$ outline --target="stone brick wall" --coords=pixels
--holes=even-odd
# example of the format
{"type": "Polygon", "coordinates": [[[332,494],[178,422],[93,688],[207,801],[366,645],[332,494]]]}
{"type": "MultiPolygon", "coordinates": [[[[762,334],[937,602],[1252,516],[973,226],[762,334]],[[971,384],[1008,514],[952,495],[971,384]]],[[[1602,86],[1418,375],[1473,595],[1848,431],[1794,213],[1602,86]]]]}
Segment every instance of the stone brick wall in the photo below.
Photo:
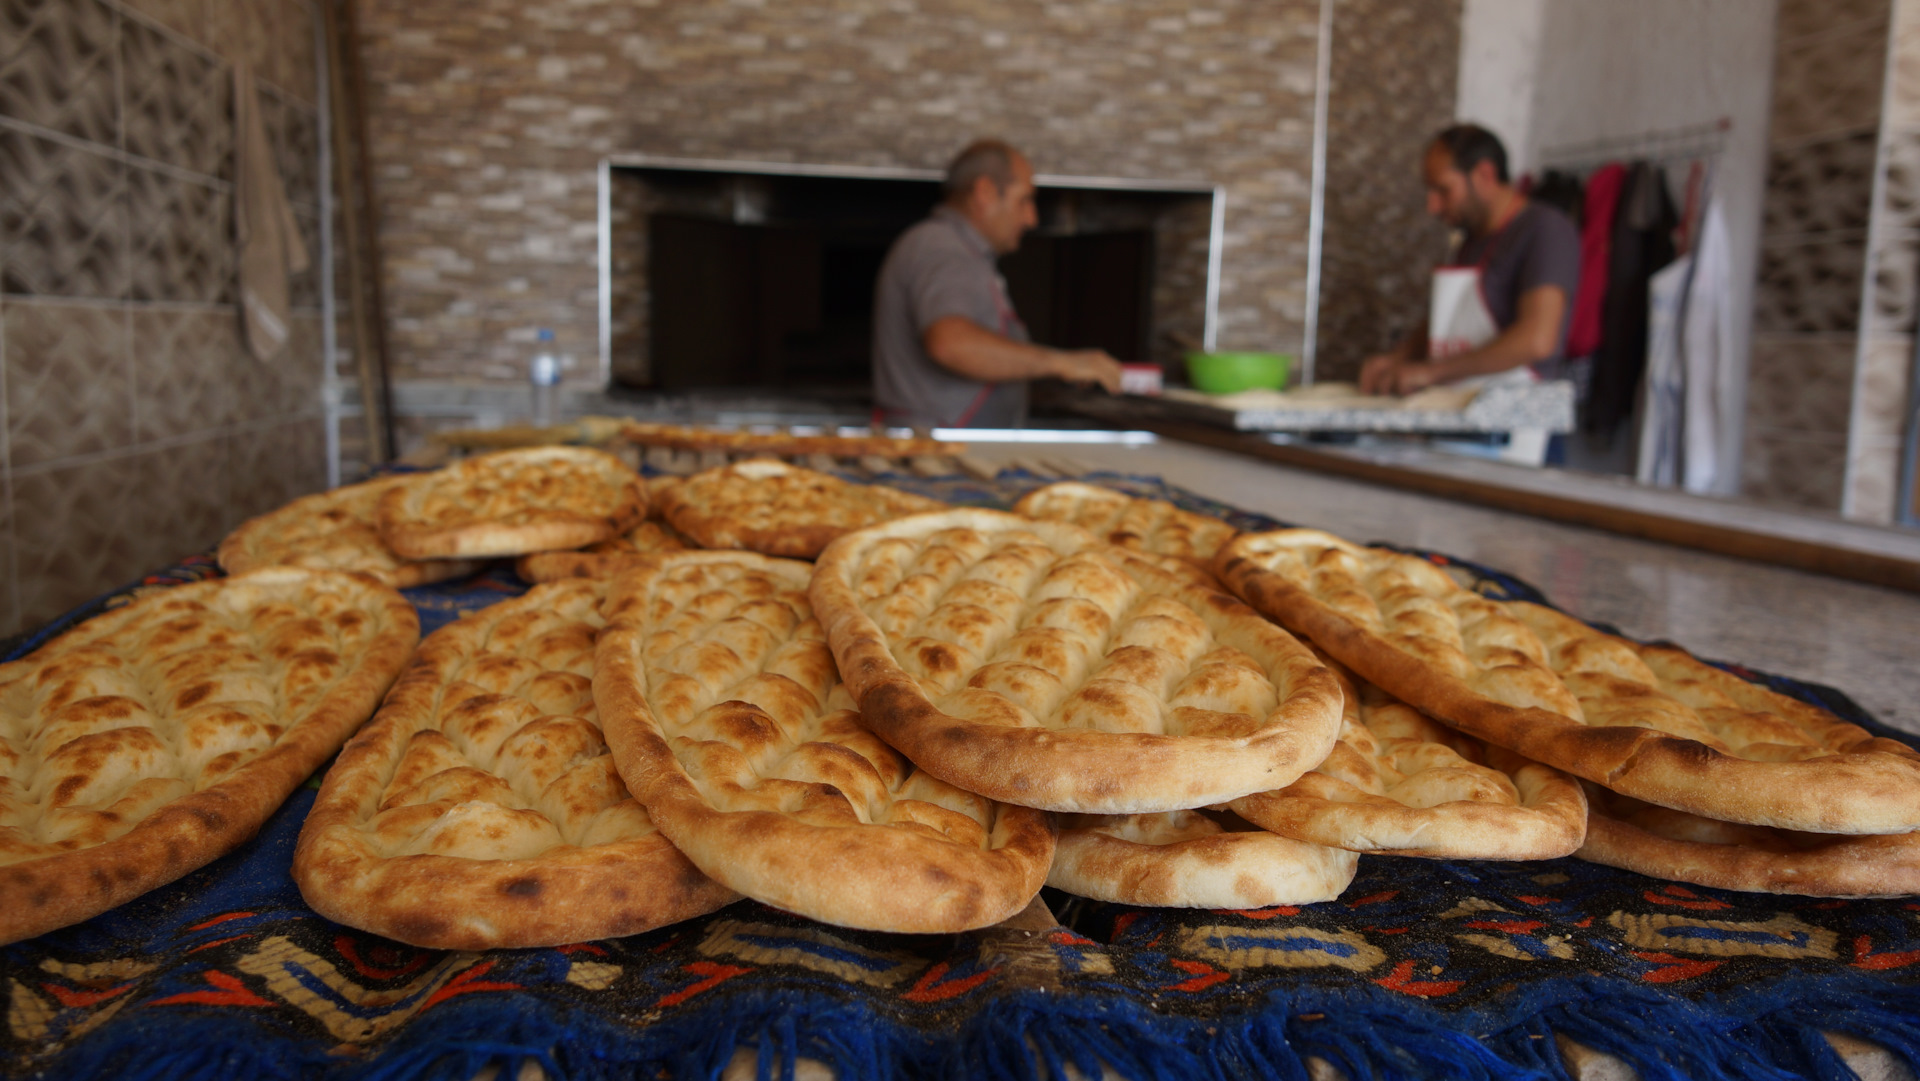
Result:
{"type": "Polygon", "coordinates": [[[1222,182],[1228,188],[1219,342],[1222,347],[1298,349],[1303,325],[1318,4],[1312,0],[1227,0],[1199,5],[1169,0],[1066,0],[1041,6],[968,0],[840,0],[803,4],[697,0],[586,0],[537,6],[509,0],[369,0],[360,15],[370,88],[370,123],[396,378],[521,380],[535,327],[553,327],[560,349],[582,358],[571,379],[597,378],[597,162],[618,152],[755,160],[938,167],[971,136],[995,133],[1027,148],[1042,172],[1222,182]]]}
{"type": "Polygon", "coordinates": [[[258,73],[262,116],[299,225],[318,264],[319,171],[314,10],[306,0],[52,0],[8,4],[0,16],[0,637],[36,627],[84,600],[181,557],[211,548],[236,523],[324,485],[326,475],[319,275],[311,270],[294,278],[291,340],[281,356],[262,364],[242,347],[234,292],[232,62],[244,60],[258,73]]]}
{"type": "Polygon", "coordinates": [[[1445,257],[1446,230],[1425,214],[1425,193],[1419,170],[1419,156],[1430,137],[1450,122],[1454,114],[1460,50],[1462,0],[1336,0],[1333,19],[1327,142],[1328,147],[1316,381],[1354,380],[1366,355],[1386,350],[1407,333],[1426,312],[1430,268],[1445,257]]]}

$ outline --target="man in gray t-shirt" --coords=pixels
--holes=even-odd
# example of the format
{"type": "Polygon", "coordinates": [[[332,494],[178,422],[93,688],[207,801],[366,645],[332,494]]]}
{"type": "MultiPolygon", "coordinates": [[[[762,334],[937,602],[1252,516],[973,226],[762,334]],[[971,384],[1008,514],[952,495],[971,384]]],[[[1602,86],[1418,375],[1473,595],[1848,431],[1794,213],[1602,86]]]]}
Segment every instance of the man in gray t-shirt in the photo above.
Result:
{"type": "Polygon", "coordinates": [[[876,286],[873,344],[875,415],[887,423],[920,427],[1017,427],[1025,421],[1028,379],[1051,377],[1118,390],[1121,366],[1102,350],[1062,351],[1031,344],[1025,327],[1013,309],[994,260],[1017,249],[1021,235],[1037,223],[1032,167],[1023,155],[1002,142],[987,140],[967,146],[948,168],[942,205],[896,240],[881,269],[876,286]]]}
{"type": "Polygon", "coordinates": [[[1437,275],[1471,270],[1478,273],[1478,298],[1486,317],[1488,340],[1451,354],[1430,346],[1428,327],[1421,326],[1387,353],[1366,359],[1359,383],[1366,392],[1409,394],[1431,385],[1491,376],[1529,366],[1539,378],[1557,374],[1580,276],[1581,242],[1575,226],[1553,207],[1530,201],[1509,182],[1505,149],[1490,131],[1471,125],[1456,125],[1440,133],[1429,145],[1423,160],[1429,213],[1460,232],[1464,237],[1437,275]]]}

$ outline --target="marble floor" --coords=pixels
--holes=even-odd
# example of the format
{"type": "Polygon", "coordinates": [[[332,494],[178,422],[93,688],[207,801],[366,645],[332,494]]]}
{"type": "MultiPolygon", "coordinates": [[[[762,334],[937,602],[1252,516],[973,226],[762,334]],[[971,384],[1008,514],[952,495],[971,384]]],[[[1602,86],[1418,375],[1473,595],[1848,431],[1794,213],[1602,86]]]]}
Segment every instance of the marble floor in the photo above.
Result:
{"type": "Polygon", "coordinates": [[[1920,733],[1920,595],[1729,558],[1274,465],[1203,447],[1162,440],[1142,446],[1067,444],[974,444],[972,455],[986,463],[1028,458],[1155,475],[1202,494],[1298,524],[1326,529],[1357,541],[1383,541],[1443,551],[1518,575],[1545,591],[1556,604],[1583,617],[1612,623],[1636,638],[1668,638],[1705,657],[1732,661],[1839,688],[1887,724],[1920,733]]]}

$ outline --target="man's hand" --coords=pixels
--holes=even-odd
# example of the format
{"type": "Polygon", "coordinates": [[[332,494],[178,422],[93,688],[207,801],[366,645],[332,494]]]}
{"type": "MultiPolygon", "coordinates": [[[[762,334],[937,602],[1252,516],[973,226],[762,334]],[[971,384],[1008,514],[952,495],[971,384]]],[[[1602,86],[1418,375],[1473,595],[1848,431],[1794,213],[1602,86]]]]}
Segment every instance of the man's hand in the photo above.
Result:
{"type": "Polygon", "coordinates": [[[1054,369],[1050,374],[1065,381],[1079,385],[1097,384],[1111,394],[1118,394],[1122,381],[1122,366],[1105,351],[1095,350],[1056,351],[1054,369]]]}
{"type": "Polygon", "coordinates": [[[1441,381],[1443,373],[1438,365],[1431,361],[1411,360],[1391,355],[1381,355],[1369,358],[1363,364],[1359,382],[1362,393],[1372,395],[1405,395],[1415,393],[1441,381]]]}

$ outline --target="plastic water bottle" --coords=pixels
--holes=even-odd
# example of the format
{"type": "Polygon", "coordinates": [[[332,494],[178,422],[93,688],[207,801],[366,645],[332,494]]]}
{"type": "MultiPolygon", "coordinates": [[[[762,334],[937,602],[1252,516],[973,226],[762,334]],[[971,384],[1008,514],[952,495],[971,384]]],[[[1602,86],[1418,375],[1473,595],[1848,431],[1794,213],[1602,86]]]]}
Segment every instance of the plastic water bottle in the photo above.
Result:
{"type": "Polygon", "coordinates": [[[532,398],[532,423],[539,427],[551,427],[556,423],[555,412],[556,389],[561,379],[562,362],[552,345],[554,334],[549,328],[540,328],[537,332],[537,351],[530,361],[529,374],[532,398]]]}

